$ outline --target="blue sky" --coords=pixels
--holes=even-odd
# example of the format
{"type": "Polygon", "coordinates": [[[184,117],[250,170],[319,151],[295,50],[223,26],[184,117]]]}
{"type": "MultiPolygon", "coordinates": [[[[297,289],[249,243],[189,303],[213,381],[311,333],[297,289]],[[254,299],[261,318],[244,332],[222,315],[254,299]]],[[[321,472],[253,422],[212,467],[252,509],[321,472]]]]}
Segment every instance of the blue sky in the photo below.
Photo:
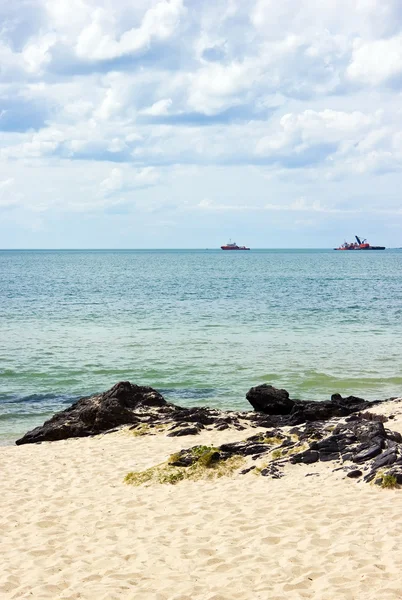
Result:
{"type": "Polygon", "coordinates": [[[357,234],[389,247],[402,246],[402,11],[400,0],[249,0],[51,0],[17,0],[0,4],[0,248],[155,248],[218,247],[230,238],[253,247],[332,247],[357,234]]]}

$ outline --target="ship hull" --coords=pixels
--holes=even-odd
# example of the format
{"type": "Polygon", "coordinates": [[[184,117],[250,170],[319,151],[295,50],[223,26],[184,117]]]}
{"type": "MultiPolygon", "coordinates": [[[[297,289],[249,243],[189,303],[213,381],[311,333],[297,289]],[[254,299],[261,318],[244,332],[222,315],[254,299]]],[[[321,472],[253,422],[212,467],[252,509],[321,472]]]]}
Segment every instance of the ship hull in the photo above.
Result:
{"type": "Polygon", "coordinates": [[[230,251],[249,250],[250,250],[250,248],[240,247],[231,247],[221,246],[222,251],[223,250],[230,251]]]}
{"type": "Polygon", "coordinates": [[[334,248],[334,250],[345,251],[357,251],[376,250],[385,250],[385,247],[375,246],[369,246],[371,247],[359,248],[334,248]]]}

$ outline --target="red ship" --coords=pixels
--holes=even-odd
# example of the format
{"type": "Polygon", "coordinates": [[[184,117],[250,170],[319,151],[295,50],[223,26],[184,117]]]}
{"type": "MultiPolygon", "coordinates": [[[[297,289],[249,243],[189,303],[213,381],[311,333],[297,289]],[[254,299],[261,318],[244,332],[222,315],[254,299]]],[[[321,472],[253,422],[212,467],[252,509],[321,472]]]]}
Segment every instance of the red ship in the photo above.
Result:
{"type": "Polygon", "coordinates": [[[226,245],[221,246],[221,249],[224,250],[249,250],[251,249],[244,246],[238,246],[234,241],[233,243],[229,241],[226,245]]]}
{"type": "Polygon", "coordinates": [[[333,250],[383,250],[386,248],[382,246],[372,246],[368,243],[366,239],[361,240],[358,236],[355,236],[357,242],[352,242],[350,243],[346,242],[339,247],[333,250]]]}

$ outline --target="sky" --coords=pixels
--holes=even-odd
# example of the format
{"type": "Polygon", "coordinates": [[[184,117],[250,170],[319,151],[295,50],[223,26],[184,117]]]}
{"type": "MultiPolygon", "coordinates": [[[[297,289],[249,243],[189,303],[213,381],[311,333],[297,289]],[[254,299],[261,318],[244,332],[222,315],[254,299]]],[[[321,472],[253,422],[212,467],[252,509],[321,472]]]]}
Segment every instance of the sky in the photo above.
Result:
{"type": "Polygon", "coordinates": [[[331,248],[360,235],[375,245],[402,247],[402,5],[400,0],[102,0],[15,0],[0,3],[0,248],[215,248],[231,239],[254,248],[331,248]]]}

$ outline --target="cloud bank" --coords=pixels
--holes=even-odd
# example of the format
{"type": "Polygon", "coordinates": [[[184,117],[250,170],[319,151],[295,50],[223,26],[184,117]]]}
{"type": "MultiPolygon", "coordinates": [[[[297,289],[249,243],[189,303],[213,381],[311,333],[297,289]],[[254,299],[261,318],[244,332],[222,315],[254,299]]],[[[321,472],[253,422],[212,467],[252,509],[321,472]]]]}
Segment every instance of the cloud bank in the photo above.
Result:
{"type": "Polygon", "coordinates": [[[402,9],[399,0],[324,0],[318,4],[305,0],[213,0],[114,0],[20,0],[0,6],[0,231],[3,247],[215,247],[230,237],[256,247],[290,246],[330,247],[357,233],[388,246],[400,246],[401,205],[398,194],[402,173],[402,126],[400,102],[402,90],[402,9]]]}

